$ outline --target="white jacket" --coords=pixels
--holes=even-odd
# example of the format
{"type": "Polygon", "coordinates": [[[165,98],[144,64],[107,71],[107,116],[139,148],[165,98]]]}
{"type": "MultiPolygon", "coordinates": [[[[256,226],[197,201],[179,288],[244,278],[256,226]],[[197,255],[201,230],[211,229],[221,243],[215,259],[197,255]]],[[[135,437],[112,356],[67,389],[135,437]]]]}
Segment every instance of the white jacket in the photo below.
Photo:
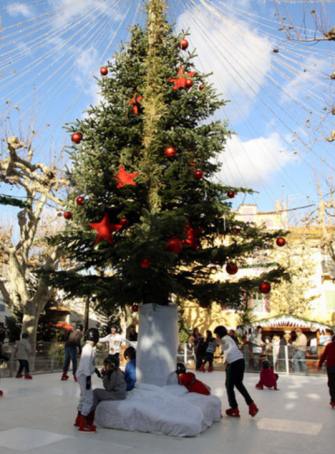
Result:
{"type": "Polygon", "coordinates": [[[104,337],[99,339],[99,342],[108,342],[109,344],[109,354],[113,355],[114,354],[119,353],[121,352],[121,348],[122,342],[126,342],[132,346],[136,347],[135,342],[132,342],[128,340],[119,334],[115,333],[117,334],[110,334],[104,337]]]}
{"type": "Polygon", "coordinates": [[[82,375],[87,376],[91,376],[94,374],[96,366],[95,365],[95,353],[94,349],[91,344],[86,343],[82,350],[79,367],[76,373],[77,378],[78,377],[82,375]]]}

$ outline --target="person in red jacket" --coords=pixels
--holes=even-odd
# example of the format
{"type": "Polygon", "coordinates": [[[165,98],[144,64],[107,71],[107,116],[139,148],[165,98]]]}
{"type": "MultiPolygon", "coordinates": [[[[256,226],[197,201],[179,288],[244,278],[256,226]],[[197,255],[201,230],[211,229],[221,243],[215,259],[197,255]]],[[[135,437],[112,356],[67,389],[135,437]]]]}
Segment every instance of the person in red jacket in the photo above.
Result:
{"type": "Polygon", "coordinates": [[[318,370],[320,371],[325,360],[327,360],[327,367],[328,383],[329,391],[331,398],[330,404],[333,410],[335,407],[335,336],[332,337],[332,342],[328,343],[323,353],[320,358],[318,366],[318,370]]]}
{"type": "Polygon", "coordinates": [[[200,394],[206,395],[210,395],[211,391],[209,387],[200,381],[196,379],[195,373],[187,372],[185,366],[183,363],[177,363],[177,368],[176,372],[178,376],[178,380],[179,384],[187,388],[189,392],[194,392],[200,394]]]}
{"type": "Polygon", "coordinates": [[[261,364],[262,365],[262,369],[260,373],[260,381],[254,386],[258,389],[263,390],[264,386],[268,388],[274,388],[274,390],[279,390],[277,387],[278,374],[274,373],[273,369],[270,368],[270,364],[267,360],[263,360],[261,364]]]}

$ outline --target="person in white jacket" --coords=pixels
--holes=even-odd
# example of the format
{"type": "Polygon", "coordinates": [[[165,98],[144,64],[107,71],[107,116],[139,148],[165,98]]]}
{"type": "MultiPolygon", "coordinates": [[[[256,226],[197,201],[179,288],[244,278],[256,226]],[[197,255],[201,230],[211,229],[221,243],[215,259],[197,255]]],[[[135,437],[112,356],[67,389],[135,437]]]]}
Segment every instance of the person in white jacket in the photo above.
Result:
{"type": "Polygon", "coordinates": [[[121,348],[123,342],[127,343],[135,348],[136,348],[138,342],[134,342],[130,341],[124,337],[120,334],[117,333],[117,326],[112,324],[111,329],[111,334],[99,339],[99,342],[108,342],[109,344],[109,355],[115,356],[119,359],[121,348]]]}
{"type": "Polygon", "coordinates": [[[99,340],[99,331],[95,328],[91,328],[86,331],[85,336],[86,343],[82,350],[79,367],[77,371],[77,378],[80,388],[80,400],[77,408],[78,414],[74,425],[79,427],[78,431],[85,432],[95,432],[96,428],[93,424],[90,414],[92,410],[93,402],[93,393],[91,380],[91,376],[96,372],[98,376],[102,376],[95,365],[95,352],[93,348],[99,340]]]}

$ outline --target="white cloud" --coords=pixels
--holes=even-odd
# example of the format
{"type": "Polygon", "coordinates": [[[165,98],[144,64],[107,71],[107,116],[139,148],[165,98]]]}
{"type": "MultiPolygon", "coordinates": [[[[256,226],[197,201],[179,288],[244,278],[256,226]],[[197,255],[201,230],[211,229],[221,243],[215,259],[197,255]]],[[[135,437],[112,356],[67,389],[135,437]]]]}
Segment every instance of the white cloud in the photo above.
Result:
{"type": "Polygon", "coordinates": [[[190,12],[186,12],[179,17],[176,28],[178,32],[182,29],[186,30],[190,28],[191,34],[188,38],[190,44],[189,49],[196,48],[196,52],[199,58],[195,59],[196,67],[204,73],[214,73],[210,78],[218,92],[223,94],[223,98],[231,101],[235,104],[234,109],[227,105],[225,112],[230,118],[241,121],[248,117],[252,105],[256,99],[271,70],[271,64],[273,45],[268,39],[258,34],[256,30],[251,30],[245,22],[231,16],[225,17],[215,10],[210,11],[199,6],[190,12]],[[235,110],[239,105],[239,112],[235,110]]]}
{"type": "Polygon", "coordinates": [[[34,14],[33,8],[32,8],[25,4],[16,2],[17,3],[12,3],[7,6],[7,11],[10,16],[16,17],[20,15],[25,16],[23,17],[29,18],[33,16],[34,14]]]}
{"type": "Polygon", "coordinates": [[[281,138],[275,132],[267,137],[261,137],[245,141],[241,140],[238,136],[233,136],[227,142],[225,151],[219,157],[218,162],[222,163],[222,169],[216,176],[218,180],[225,184],[235,186],[245,186],[252,187],[260,183],[269,182],[270,178],[276,173],[280,172],[286,165],[291,163],[295,159],[287,153],[284,146],[281,138]]]}

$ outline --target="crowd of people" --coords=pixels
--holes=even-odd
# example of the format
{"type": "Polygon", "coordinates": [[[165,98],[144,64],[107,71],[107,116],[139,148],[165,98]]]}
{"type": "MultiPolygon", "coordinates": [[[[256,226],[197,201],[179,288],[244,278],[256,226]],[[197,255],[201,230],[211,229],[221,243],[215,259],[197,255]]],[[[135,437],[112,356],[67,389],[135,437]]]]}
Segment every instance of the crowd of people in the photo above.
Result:
{"type": "MultiPolygon", "coordinates": [[[[96,409],[100,402],[107,400],[126,400],[127,392],[134,389],[136,381],[136,351],[137,333],[132,326],[127,338],[122,336],[118,326],[112,325],[110,334],[101,338],[97,328],[89,328],[84,335],[82,324],[76,330],[68,333],[65,339],[65,359],[61,381],[69,379],[67,374],[72,360],[72,371],[74,379],[80,385],[80,400],[77,408],[78,412],[74,425],[82,432],[95,432],[94,418],[96,409]],[[95,364],[95,345],[99,342],[108,342],[108,355],[104,360],[104,367],[100,371],[95,364]],[[125,343],[129,345],[123,353],[126,364],[124,372],[120,369],[121,346],[125,343]],[[102,379],[102,386],[92,390],[92,377],[93,373],[102,379]],[[81,354],[79,367],[77,369],[77,351],[81,354]],[[82,348],[82,339],[86,342],[82,348]]],[[[226,380],[225,384],[230,407],[225,411],[228,417],[240,417],[235,388],[242,395],[249,409],[249,414],[253,417],[260,411],[243,383],[246,362],[239,340],[234,331],[220,325],[214,331],[206,330],[206,338],[202,336],[198,328],[193,329],[190,341],[194,346],[196,367],[197,371],[205,372],[208,363],[208,372],[213,372],[213,362],[216,349],[220,347],[226,366],[226,380]]],[[[296,329],[294,337],[287,333],[281,338],[277,336],[262,338],[262,327],[258,326],[242,347],[251,347],[253,368],[260,371],[259,381],[255,386],[259,391],[266,387],[278,390],[277,383],[279,376],[274,372],[283,354],[283,349],[290,347],[294,348],[291,353],[294,369],[300,366],[303,373],[307,368],[305,358],[307,339],[300,328],[296,329]]],[[[335,409],[335,335],[322,353],[317,369],[321,370],[322,365],[326,360],[329,392],[331,397],[330,405],[335,409]]],[[[184,363],[178,363],[176,369],[179,384],[187,388],[189,392],[194,392],[205,395],[210,395],[211,389],[199,380],[194,373],[187,371],[184,363]]],[[[29,357],[31,353],[28,333],[23,333],[20,340],[16,344],[16,357],[20,365],[15,378],[23,378],[23,372],[25,379],[32,379],[29,370],[29,357]]],[[[5,361],[10,359],[1,351],[6,333],[0,329],[0,360],[5,361]]],[[[0,397],[4,394],[0,390],[0,397]]]]}

